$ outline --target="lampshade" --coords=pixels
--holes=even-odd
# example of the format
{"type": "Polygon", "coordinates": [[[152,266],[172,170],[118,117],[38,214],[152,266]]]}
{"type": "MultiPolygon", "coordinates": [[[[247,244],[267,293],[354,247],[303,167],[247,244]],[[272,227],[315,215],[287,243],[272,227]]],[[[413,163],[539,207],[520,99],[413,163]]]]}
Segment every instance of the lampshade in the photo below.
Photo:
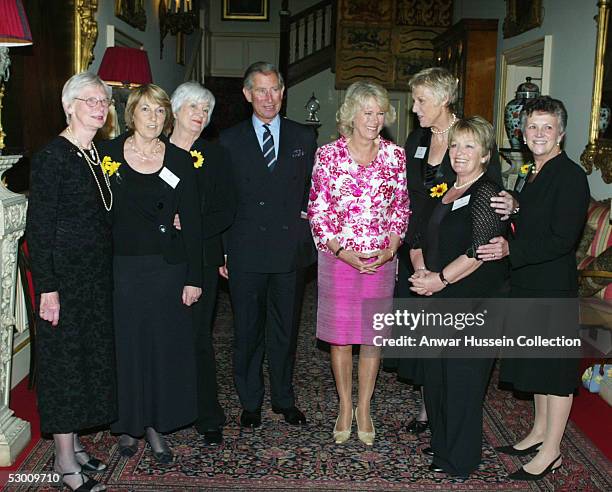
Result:
{"type": "Polygon", "coordinates": [[[29,45],[32,44],[32,37],[29,25],[22,2],[21,0],[0,0],[0,46],[9,47],[29,45]]]}
{"type": "Polygon", "coordinates": [[[134,86],[151,83],[152,79],[151,71],[146,51],[134,48],[122,47],[108,47],[105,52],[98,73],[99,77],[110,85],[129,85],[134,86]]]}

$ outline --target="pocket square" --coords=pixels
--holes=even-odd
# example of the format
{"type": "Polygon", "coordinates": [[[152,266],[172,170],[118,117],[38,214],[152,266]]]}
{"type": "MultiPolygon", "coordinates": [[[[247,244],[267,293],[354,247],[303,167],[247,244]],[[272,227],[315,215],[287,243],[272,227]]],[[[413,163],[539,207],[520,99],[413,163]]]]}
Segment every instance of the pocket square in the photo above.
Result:
{"type": "Polygon", "coordinates": [[[296,158],[301,157],[305,155],[305,153],[303,149],[299,148],[292,151],[291,157],[294,158],[296,158]]]}

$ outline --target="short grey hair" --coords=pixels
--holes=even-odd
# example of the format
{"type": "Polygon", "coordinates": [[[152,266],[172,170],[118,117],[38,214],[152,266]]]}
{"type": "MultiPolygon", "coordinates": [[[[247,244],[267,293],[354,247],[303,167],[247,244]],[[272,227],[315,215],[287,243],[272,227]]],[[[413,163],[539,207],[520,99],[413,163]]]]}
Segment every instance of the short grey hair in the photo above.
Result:
{"type": "Polygon", "coordinates": [[[342,136],[349,137],[353,132],[353,122],[357,112],[363,108],[370,100],[375,100],[381,110],[385,112],[385,126],[392,124],[396,118],[396,112],[394,107],[390,104],[388,94],[385,88],[378,84],[372,82],[362,81],[352,83],[348,88],[342,105],[336,114],[336,119],[338,130],[342,136]]]}
{"type": "Polygon", "coordinates": [[[521,129],[524,135],[527,119],[535,112],[540,112],[554,115],[558,121],[560,133],[565,133],[568,119],[567,111],[562,101],[553,98],[547,95],[544,95],[529,99],[525,103],[520,114],[520,119],[521,129]]]}
{"type": "Polygon", "coordinates": [[[207,125],[210,121],[215,105],[215,98],[212,92],[204,87],[199,83],[195,81],[190,81],[180,84],[173,93],[171,97],[172,112],[175,114],[178,113],[183,105],[188,102],[201,103],[207,103],[209,107],[208,120],[207,125]]]}
{"type": "Polygon", "coordinates": [[[263,61],[259,61],[250,65],[247,69],[244,75],[243,85],[246,89],[251,90],[253,89],[253,79],[254,75],[260,73],[266,75],[272,73],[276,75],[278,79],[280,87],[283,88],[284,86],[284,80],[282,75],[278,69],[274,64],[267,62],[263,61]]]}
{"type": "Polygon", "coordinates": [[[432,67],[420,71],[411,78],[408,84],[411,91],[416,87],[425,87],[431,90],[438,103],[440,103],[446,99],[448,100],[448,106],[451,111],[458,98],[458,80],[451,72],[444,68],[440,67],[432,67]]]}
{"type": "Polygon", "coordinates": [[[70,124],[70,116],[67,111],[67,108],[73,100],[78,97],[83,89],[90,86],[99,86],[104,90],[108,98],[112,99],[112,88],[104,82],[96,74],[86,71],[74,75],[68,79],[68,81],[63,86],[61,99],[66,119],[67,124],[70,124]]]}

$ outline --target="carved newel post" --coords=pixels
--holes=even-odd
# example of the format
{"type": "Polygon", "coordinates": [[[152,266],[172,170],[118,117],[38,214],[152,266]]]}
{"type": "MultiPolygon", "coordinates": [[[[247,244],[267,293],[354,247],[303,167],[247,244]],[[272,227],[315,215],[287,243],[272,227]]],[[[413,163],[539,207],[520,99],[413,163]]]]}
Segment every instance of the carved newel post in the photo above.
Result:
{"type": "Polygon", "coordinates": [[[15,326],[15,305],[18,241],[24,232],[26,221],[27,200],[25,196],[11,192],[2,183],[2,175],[22,157],[0,155],[0,398],[0,466],[7,466],[12,464],[18,455],[30,441],[31,433],[29,422],[17,418],[9,408],[9,400],[11,385],[11,376],[13,341],[15,326]]]}

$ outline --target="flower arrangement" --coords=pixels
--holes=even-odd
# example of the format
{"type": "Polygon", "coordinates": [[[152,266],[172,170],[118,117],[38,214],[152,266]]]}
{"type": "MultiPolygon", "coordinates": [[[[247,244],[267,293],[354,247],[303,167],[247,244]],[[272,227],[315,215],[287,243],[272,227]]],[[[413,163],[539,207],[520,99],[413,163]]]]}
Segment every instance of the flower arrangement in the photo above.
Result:
{"type": "Polygon", "coordinates": [[[193,164],[195,169],[202,167],[204,160],[202,153],[196,150],[192,150],[190,153],[193,159],[193,164]]]}
{"type": "Polygon", "coordinates": [[[101,166],[103,172],[109,176],[109,177],[116,173],[118,174],[118,170],[121,165],[121,162],[117,162],[112,160],[110,156],[106,156],[102,159],[101,166]]]}
{"type": "Polygon", "coordinates": [[[430,188],[430,196],[433,198],[439,198],[443,196],[447,191],[448,190],[448,186],[446,182],[445,182],[438,184],[430,188]]]}

